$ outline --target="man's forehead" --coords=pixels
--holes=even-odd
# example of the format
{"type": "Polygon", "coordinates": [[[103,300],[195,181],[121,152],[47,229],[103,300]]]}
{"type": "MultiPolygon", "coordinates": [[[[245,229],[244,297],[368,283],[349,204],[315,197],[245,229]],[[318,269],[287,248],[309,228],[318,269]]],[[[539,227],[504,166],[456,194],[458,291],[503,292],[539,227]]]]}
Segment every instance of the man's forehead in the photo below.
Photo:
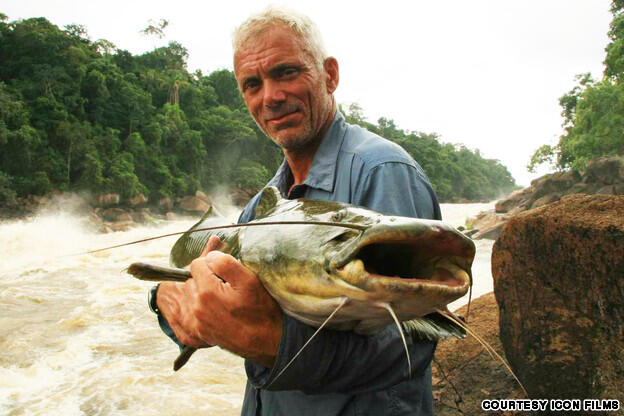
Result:
{"type": "Polygon", "coordinates": [[[264,30],[257,35],[247,40],[236,52],[234,58],[234,66],[235,72],[245,71],[258,66],[269,67],[282,63],[297,60],[308,61],[309,55],[305,52],[302,40],[293,30],[282,25],[275,25],[264,30]]]}

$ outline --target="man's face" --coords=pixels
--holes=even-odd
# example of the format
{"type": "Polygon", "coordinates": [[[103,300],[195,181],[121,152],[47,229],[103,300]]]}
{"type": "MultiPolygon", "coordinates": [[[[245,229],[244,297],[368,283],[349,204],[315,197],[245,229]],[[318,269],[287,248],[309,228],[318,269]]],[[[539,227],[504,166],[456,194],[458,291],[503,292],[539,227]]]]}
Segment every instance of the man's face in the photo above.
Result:
{"type": "Polygon", "coordinates": [[[337,84],[337,63],[336,68],[335,83],[332,82],[332,71],[319,70],[310,55],[303,50],[300,39],[289,29],[277,24],[257,38],[249,41],[238,50],[234,58],[235,74],[248,109],[259,126],[273,141],[286,150],[294,150],[301,149],[320,135],[329,124],[333,108],[332,94],[337,84]]]}

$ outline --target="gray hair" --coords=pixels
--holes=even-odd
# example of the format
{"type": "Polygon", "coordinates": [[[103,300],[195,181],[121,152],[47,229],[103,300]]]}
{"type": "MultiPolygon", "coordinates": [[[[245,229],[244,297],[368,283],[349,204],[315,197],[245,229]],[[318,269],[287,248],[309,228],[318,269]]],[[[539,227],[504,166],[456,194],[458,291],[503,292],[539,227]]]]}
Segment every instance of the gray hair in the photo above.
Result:
{"type": "Polygon", "coordinates": [[[234,30],[232,38],[234,54],[247,42],[251,39],[260,35],[271,27],[277,24],[284,25],[293,31],[302,41],[304,50],[314,59],[315,63],[319,69],[323,69],[323,64],[327,56],[320,32],[314,22],[308,17],[287,8],[271,5],[263,10],[252,15],[234,30]]]}

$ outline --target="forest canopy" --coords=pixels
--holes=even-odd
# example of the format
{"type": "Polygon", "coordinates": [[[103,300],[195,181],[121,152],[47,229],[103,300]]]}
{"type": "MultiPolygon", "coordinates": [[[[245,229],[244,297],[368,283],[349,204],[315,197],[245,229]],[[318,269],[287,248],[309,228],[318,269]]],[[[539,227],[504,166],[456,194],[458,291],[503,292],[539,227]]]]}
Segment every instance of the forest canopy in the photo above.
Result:
{"type": "MultiPolygon", "coordinates": [[[[200,70],[189,74],[186,64],[189,52],[176,41],[140,55],[133,55],[105,40],[90,41],[86,28],[80,25],[68,25],[62,30],[42,17],[9,22],[7,16],[0,13],[0,203],[6,203],[20,196],[47,194],[53,190],[119,193],[124,199],[143,193],[153,200],[168,196],[177,197],[223,185],[253,189],[261,188],[271,177],[283,159],[282,151],[261,132],[245,108],[233,72],[223,69],[205,75],[200,70]]],[[[405,131],[395,126],[392,120],[381,117],[375,125],[366,121],[358,105],[351,105],[345,112],[348,119],[400,144],[422,165],[442,201],[457,198],[472,200],[493,199],[512,190],[516,184],[509,171],[496,160],[483,158],[478,150],[441,142],[436,134],[405,131]]]]}
{"type": "Polygon", "coordinates": [[[608,34],[610,41],[606,48],[605,68],[602,79],[598,81],[593,79],[589,73],[576,76],[577,85],[559,100],[562,110],[564,134],[560,138],[557,146],[543,145],[535,151],[527,167],[531,173],[541,164],[548,163],[559,170],[572,169],[583,172],[590,160],[601,156],[624,155],[624,0],[613,0],[611,7],[613,17],[608,34]]]}

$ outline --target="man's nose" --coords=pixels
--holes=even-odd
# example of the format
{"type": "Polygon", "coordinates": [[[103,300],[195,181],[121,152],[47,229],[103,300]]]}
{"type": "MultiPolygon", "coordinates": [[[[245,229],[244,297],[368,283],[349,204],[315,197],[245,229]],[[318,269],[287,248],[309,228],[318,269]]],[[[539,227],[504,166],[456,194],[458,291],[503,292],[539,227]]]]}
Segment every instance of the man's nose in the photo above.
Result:
{"type": "Polygon", "coordinates": [[[281,87],[279,83],[271,80],[267,80],[269,81],[265,81],[264,90],[264,104],[268,107],[273,107],[281,105],[286,99],[286,95],[284,91],[281,87]]]}

